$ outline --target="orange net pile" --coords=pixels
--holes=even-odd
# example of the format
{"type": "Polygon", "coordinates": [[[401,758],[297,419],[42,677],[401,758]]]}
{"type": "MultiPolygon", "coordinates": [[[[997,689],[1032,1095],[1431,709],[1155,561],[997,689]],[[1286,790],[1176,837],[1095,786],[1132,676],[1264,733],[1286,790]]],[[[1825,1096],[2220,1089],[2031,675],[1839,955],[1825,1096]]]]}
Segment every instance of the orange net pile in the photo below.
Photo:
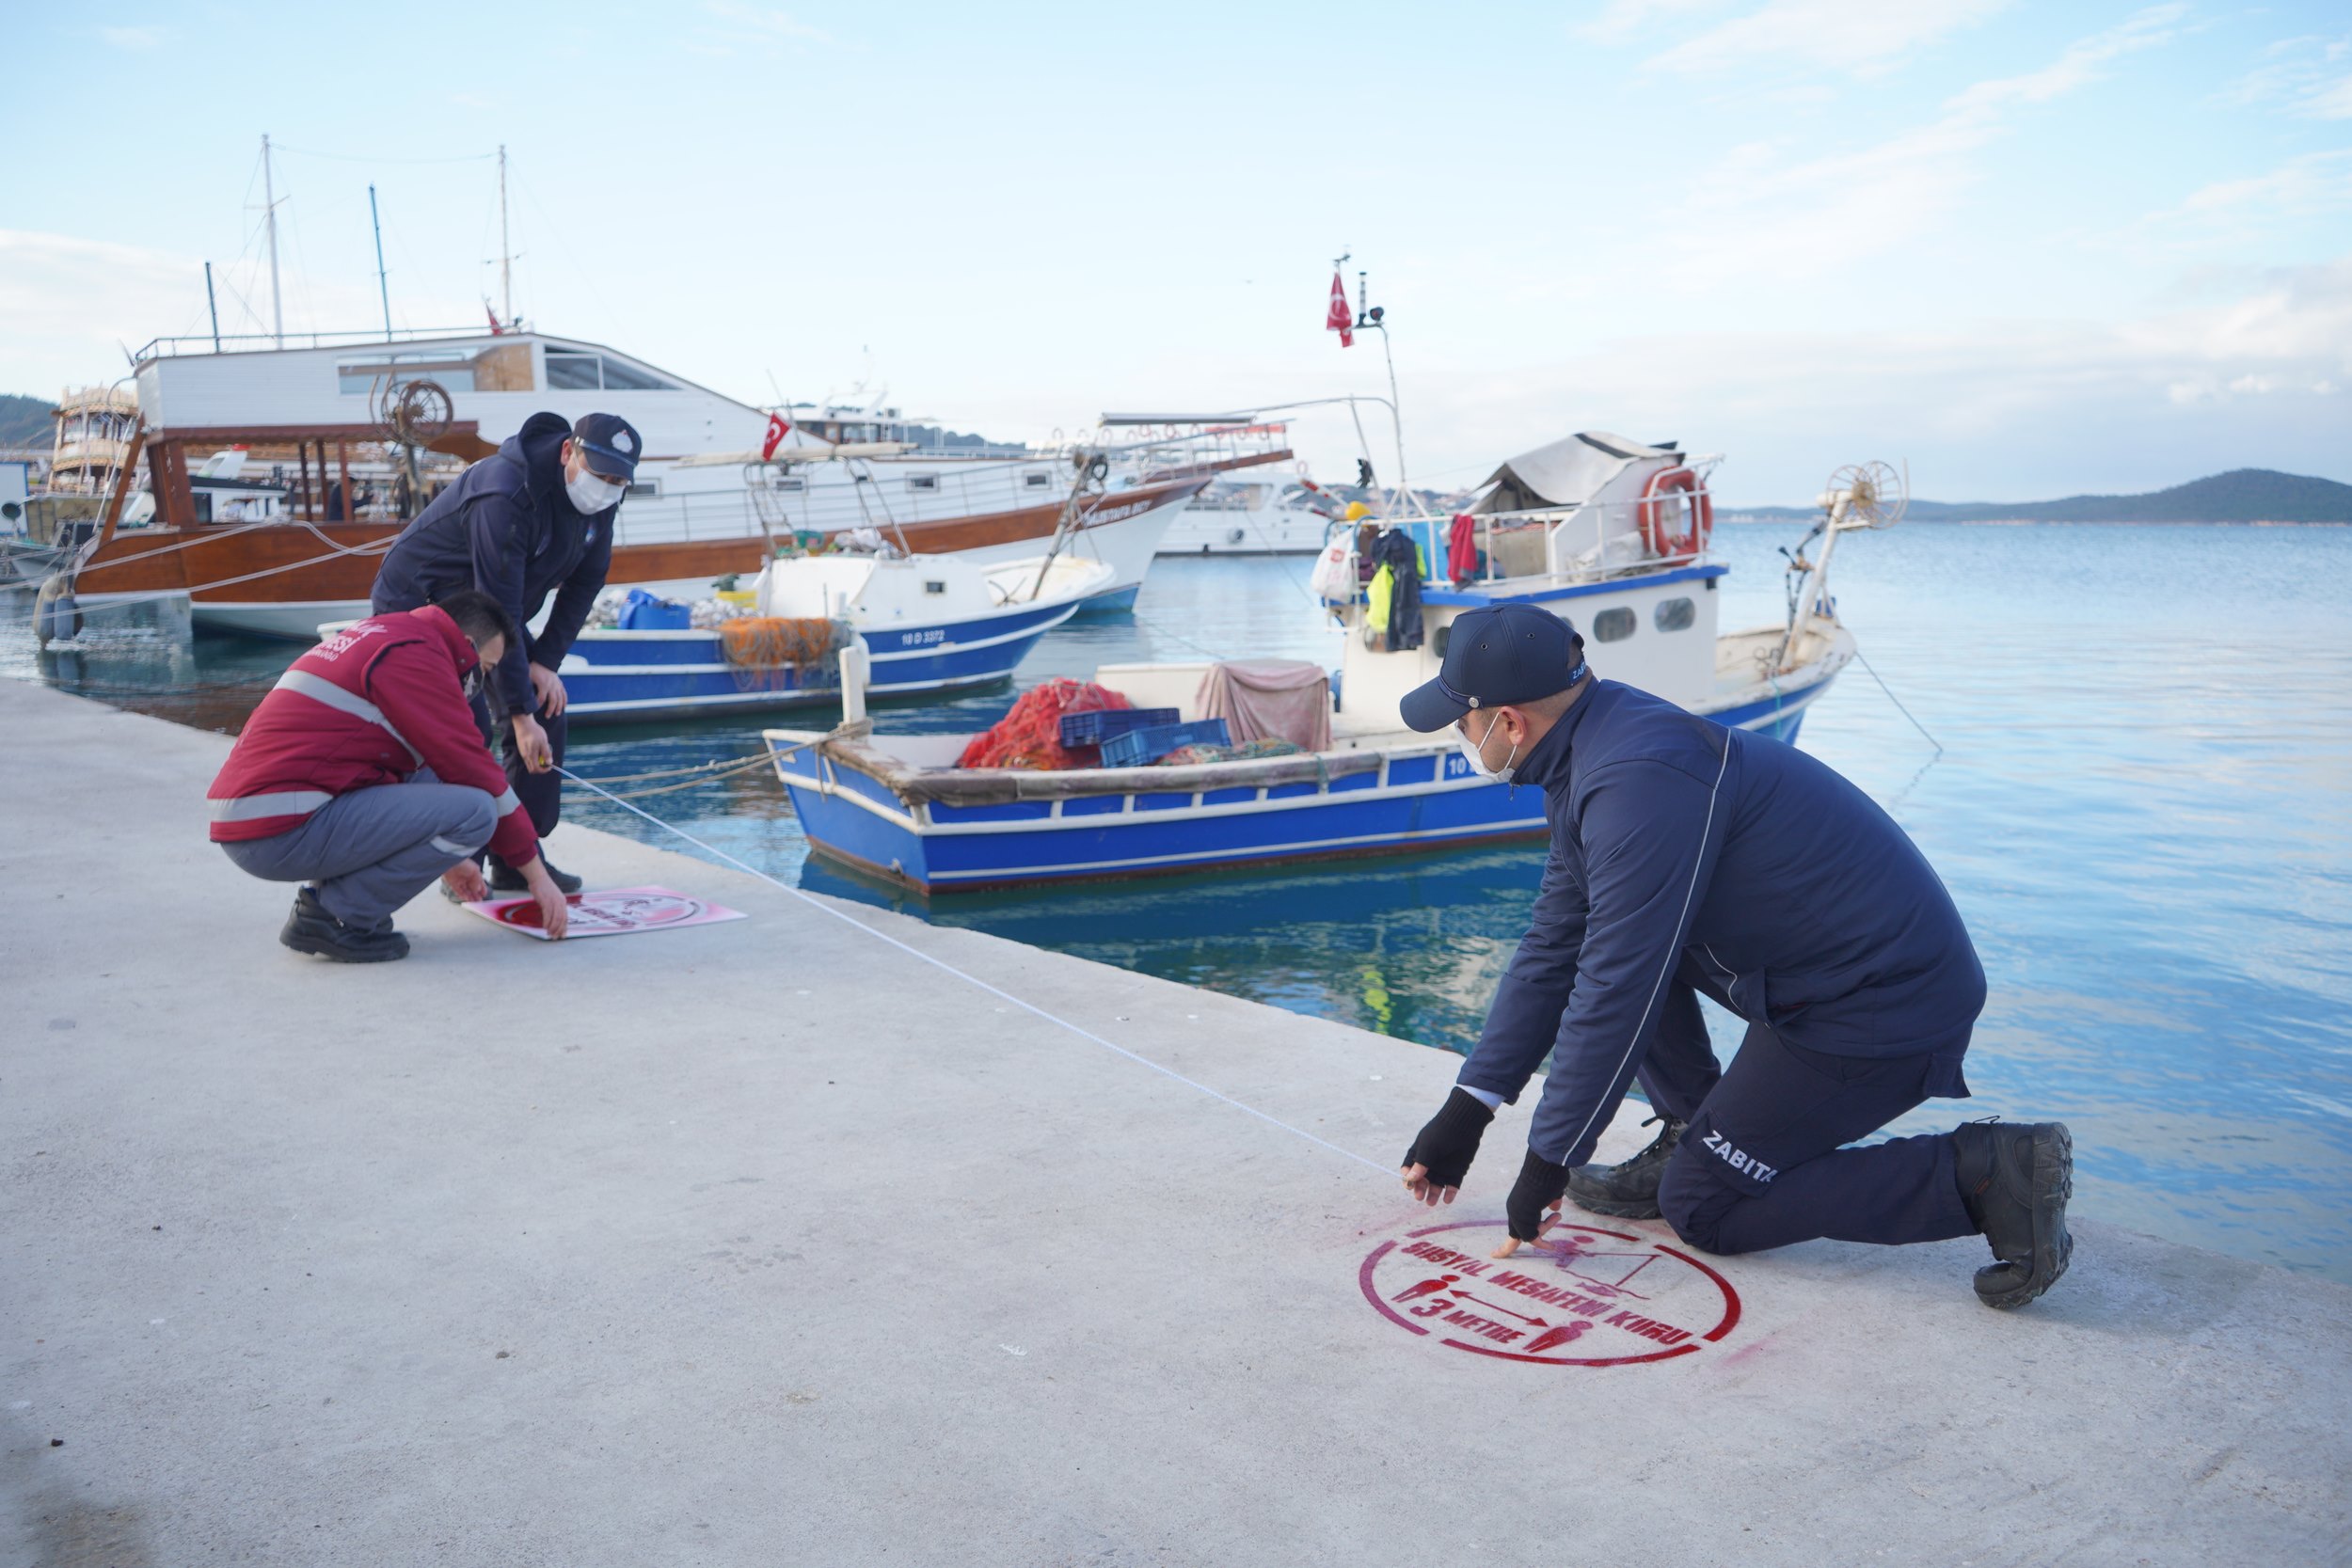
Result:
{"type": "Polygon", "coordinates": [[[1099,766],[1099,747],[1064,748],[1059,741],[1060,719],[1065,714],[1133,707],[1133,704],[1123,695],[1096,685],[1065,677],[1050,680],[1022,695],[1002,721],[973,738],[958,760],[959,768],[999,768],[1054,770],[1099,766]]]}
{"type": "Polygon", "coordinates": [[[717,628],[723,656],[729,664],[747,669],[770,669],[808,666],[821,662],[834,648],[834,624],[827,619],[743,616],[721,622],[717,628]]]}

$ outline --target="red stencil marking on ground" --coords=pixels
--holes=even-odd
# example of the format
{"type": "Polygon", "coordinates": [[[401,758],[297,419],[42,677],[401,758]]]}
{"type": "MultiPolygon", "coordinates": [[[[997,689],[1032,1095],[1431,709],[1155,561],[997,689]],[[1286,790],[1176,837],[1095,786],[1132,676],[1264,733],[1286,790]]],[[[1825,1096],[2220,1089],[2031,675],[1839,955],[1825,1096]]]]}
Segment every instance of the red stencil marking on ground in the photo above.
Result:
{"type": "MultiPolygon", "coordinates": [[[[745,918],[741,912],[661,887],[646,886],[570,895],[567,940],[706,925],[745,918]]],[[[548,940],[534,900],[529,896],[467,903],[464,908],[501,926],[542,941],[548,940]]]]}
{"type": "Polygon", "coordinates": [[[1416,1229],[1381,1243],[1361,1264],[1359,1282],[1367,1300],[1391,1322],[1450,1348],[1505,1359],[1565,1366],[1605,1367],[1662,1361],[1692,1354],[1730,1334],[1741,1316],[1739,1296],[1724,1276],[1683,1249],[1638,1234],[1563,1222],[1507,1260],[1487,1256],[1508,1233],[1504,1221],[1454,1223],[1416,1229]]]}

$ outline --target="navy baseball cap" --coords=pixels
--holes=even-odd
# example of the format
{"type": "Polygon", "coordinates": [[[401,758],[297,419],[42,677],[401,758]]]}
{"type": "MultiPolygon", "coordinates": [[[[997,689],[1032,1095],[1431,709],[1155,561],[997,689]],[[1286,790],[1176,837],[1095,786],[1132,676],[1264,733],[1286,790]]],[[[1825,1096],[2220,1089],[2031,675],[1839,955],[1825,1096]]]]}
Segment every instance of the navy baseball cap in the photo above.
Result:
{"type": "Polygon", "coordinates": [[[1470,709],[1533,702],[1568,689],[1584,673],[1581,638],[1567,621],[1534,604],[1513,603],[1465,611],[1450,624],[1440,673],[1435,679],[1406,693],[1399,705],[1406,723],[1416,732],[1433,733],[1459,721],[1470,709]]]}
{"type": "Polygon", "coordinates": [[[580,418],[573,427],[573,439],[588,455],[590,468],[604,478],[625,480],[630,478],[642,454],[642,438],[632,425],[617,416],[605,413],[591,413],[580,418]]]}

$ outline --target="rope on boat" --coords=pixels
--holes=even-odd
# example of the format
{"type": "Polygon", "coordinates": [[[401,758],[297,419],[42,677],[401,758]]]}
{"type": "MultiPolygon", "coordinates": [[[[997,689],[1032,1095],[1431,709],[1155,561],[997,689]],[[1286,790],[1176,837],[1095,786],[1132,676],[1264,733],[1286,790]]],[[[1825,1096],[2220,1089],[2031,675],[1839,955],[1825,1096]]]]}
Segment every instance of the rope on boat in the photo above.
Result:
{"type": "Polygon", "coordinates": [[[1946,750],[1941,744],[1896,696],[1857,647],[1855,657],[1894,705],[1931,745],[1939,757],[1946,750]]]}
{"type": "Polygon", "coordinates": [[[643,771],[631,774],[609,776],[586,782],[600,785],[675,779],[691,774],[723,773],[761,764],[769,759],[765,751],[747,757],[722,759],[678,768],[643,771]]]}
{"type": "MultiPolygon", "coordinates": [[[[603,790],[597,781],[579,780],[619,800],[641,799],[694,787],[748,772],[769,765],[770,757],[764,754],[722,764],[717,763],[702,765],[699,768],[669,770],[699,774],[682,781],[615,794],[603,790]]],[[[628,782],[628,777],[662,777],[662,772],[601,781],[607,783],[628,782]]]]}
{"type": "Polygon", "coordinates": [[[1332,1143],[1151,1059],[997,987],[854,917],[832,904],[788,885],[558,765],[555,770],[700,849],[708,856],[762,881],[818,911],[1038,1018],[1262,1121],[1391,1179],[1396,1174],[1391,1167],[1332,1143]]]}
{"type": "MultiPolygon", "coordinates": [[[[98,611],[183,596],[191,597],[199,593],[225,586],[230,586],[307,567],[347,556],[377,556],[388,552],[398,535],[376,542],[352,546],[340,546],[307,522],[294,524],[331,546],[324,554],[226,578],[182,587],[106,597],[92,609],[98,611]]],[[[103,562],[91,566],[62,569],[72,578],[86,570],[100,570],[118,562],[103,562]]]]}

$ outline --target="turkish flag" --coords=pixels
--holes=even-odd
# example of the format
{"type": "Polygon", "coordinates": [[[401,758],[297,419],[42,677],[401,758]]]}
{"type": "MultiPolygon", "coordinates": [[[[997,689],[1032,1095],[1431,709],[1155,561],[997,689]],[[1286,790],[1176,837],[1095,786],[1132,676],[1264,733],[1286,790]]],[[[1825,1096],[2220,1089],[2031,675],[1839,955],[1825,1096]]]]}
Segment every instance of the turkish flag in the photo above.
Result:
{"type": "Polygon", "coordinates": [[[761,451],[762,461],[771,460],[790,431],[792,426],[778,414],[771,412],[761,451]]]}
{"type": "Polygon", "coordinates": [[[1338,332],[1342,348],[1353,346],[1352,316],[1341,274],[1335,271],[1326,324],[1327,329],[1338,332]]]}

